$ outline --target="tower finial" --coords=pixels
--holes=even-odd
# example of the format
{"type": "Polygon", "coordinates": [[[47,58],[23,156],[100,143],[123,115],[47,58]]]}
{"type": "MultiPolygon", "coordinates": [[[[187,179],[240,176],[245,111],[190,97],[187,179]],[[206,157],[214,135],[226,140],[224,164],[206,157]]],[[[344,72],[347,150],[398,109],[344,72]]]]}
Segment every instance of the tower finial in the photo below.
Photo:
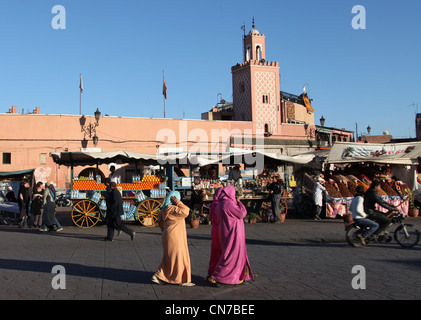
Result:
{"type": "Polygon", "coordinates": [[[255,20],[253,16],[252,23],[252,29],[255,29],[255,20]]]}

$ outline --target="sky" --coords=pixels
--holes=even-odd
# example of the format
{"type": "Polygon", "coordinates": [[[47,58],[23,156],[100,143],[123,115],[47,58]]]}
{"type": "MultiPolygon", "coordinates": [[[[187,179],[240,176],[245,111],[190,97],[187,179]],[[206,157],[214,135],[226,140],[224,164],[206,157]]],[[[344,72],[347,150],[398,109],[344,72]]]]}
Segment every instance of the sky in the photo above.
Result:
{"type": "Polygon", "coordinates": [[[83,77],[82,114],[92,115],[98,107],[103,115],[130,117],[163,117],[164,103],[162,92],[163,71],[167,85],[166,118],[200,119],[201,113],[210,110],[217,102],[220,93],[226,101],[232,101],[231,67],[243,61],[241,27],[244,23],[248,34],[254,16],[256,28],[266,36],[266,61],[279,61],[282,91],[300,95],[305,84],[315,110],[315,121],[317,125],[322,115],[326,120],[325,126],[343,128],[365,134],[369,125],[372,135],[381,135],[385,129],[396,138],[415,137],[415,122],[416,104],[421,114],[421,0],[304,0],[300,1],[266,0],[253,1],[247,0],[150,0],[0,0],[0,113],[4,113],[15,104],[19,111],[29,112],[39,105],[43,114],[79,114],[79,76],[83,77]],[[354,29],[351,23],[361,17],[361,11],[352,13],[352,8],[359,4],[365,8],[365,29],[354,29]],[[56,4],[65,8],[65,29],[54,29],[52,22],[63,24],[64,20],[58,21],[58,11],[51,12],[56,4]]]}

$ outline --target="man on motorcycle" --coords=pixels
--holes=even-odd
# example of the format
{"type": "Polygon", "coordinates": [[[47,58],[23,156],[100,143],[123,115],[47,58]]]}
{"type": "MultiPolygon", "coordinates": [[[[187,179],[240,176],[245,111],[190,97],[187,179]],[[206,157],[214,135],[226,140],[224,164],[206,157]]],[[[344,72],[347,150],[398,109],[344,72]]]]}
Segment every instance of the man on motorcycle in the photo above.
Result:
{"type": "Polygon", "coordinates": [[[364,196],[364,211],[368,214],[368,218],[375,221],[379,223],[379,228],[375,234],[380,234],[385,231],[386,231],[392,222],[385,214],[377,210],[375,205],[377,204],[384,208],[393,211],[397,208],[391,205],[390,205],[381,199],[377,192],[381,189],[380,185],[380,181],[374,180],[369,188],[366,192],[364,196]]]}
{"type": "Polygon", "coordinates": [[[372,234],[378,230],[379,224],[376,222],[367,218],[367,214],[364,211],[364,199],[363,197],[364,193],[364,189],[361,185],[356,188],[357,193],[351,203],[350,208],[352,215],[353,219],[360,225],[364,227],[363,231],[358,236],[362,244],[366,245],[365,239],[372,235],[372,234]]]}

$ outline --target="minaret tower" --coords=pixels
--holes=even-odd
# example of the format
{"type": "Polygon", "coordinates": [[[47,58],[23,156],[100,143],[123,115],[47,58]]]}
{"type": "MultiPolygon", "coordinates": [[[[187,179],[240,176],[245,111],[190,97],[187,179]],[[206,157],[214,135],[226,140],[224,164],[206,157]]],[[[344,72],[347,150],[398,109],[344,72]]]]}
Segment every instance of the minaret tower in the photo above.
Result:
{"type": "Polygon", "coordinates": [[[266,61],[265,43],[265,36],[258,31],[255,27],[254,18],[253,19],[252,29],[243,39],[244,43],[243,62],[232,67],[233,99],[233,108],[236,121],[253,121],[254,133],[257,130],[264,130],[265,133],[278,134],[278,129],[280,122],[280,95],[279,72],[279,66],[278,62],[270,62],[266,61]]]}

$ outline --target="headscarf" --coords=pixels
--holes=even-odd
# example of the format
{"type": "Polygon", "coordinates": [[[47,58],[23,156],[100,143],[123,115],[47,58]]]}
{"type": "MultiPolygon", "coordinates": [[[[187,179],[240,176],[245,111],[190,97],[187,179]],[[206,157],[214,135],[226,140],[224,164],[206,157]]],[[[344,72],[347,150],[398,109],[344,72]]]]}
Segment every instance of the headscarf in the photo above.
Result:
{"type": "Polygon", "coordinates": [[[222,190],[220,195],[219,198],[220,201],[227,199],[228,200],[235,201],[236,203],[236,191],[234,186],[230,185],[228,185],[222,190]]]}
{"type": "Polygon", "coordinates": [[[53,199],[54,202],[56,199],[56,191],[54,185],[51,183],[47,182],[46,185],[46,186],[49,190],[53,199]]]}
{"type": "Polygon", "coordinates": [[[172,204],[171,199],[172,196],[176,197],[179,200],[181,200],[181,197],[180,192],[176,191],[171,191],[167,196],[164,201],[161,209],[165,209],[168,205],[172,204]]]}

